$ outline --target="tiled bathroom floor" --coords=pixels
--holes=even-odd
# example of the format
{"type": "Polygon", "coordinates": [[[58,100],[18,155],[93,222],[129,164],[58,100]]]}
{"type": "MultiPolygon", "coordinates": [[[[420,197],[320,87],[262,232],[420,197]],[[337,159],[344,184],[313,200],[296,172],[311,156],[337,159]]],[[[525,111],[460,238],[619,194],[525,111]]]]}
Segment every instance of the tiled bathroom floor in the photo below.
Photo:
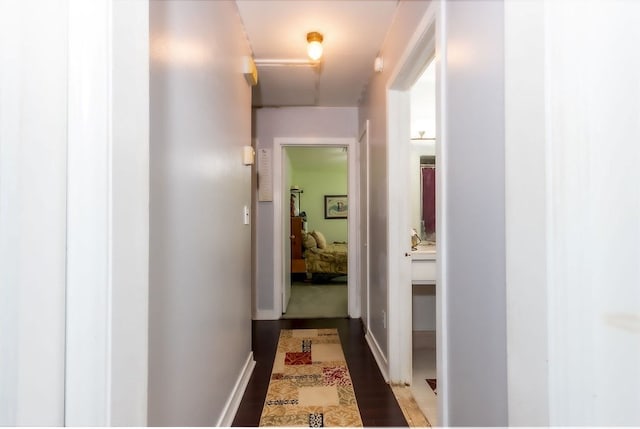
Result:
{"type": "Polygon", "coordinates": [[[432,426],[438,426],[437,409],[437,397],[426,381],[427,378],[432,379],[436,379],[436,338],[435,331],[413,331],[413,378],[411,388],[414,398],[421,410],[432,426]]]}

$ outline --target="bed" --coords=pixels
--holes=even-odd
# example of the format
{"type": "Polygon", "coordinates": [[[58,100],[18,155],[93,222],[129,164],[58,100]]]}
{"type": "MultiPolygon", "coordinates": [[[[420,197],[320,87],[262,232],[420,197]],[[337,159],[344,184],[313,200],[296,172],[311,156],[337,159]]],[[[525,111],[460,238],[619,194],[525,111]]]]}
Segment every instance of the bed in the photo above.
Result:
{"type": "MultiPolygon", "coordinates": [[[[316,245],[309,245],[309,240],[305,237],[305,246],[304,257],[307,273],[314,275],[324,275],[343,276],[348,274],[348,248],[347,243],[327,243],[321,238],[315,238],[316,245]]],[[[318,233],[314,232],[307,235],[316,237],[318,233]]]]}
{"type": "Polygon", "coordinates": [[[310,248],[305,251],[305,264],[308,273],[347,275],[347,243],[334,243],[332,244],[327,244],[324,249],[317,248],[310,248]]]}

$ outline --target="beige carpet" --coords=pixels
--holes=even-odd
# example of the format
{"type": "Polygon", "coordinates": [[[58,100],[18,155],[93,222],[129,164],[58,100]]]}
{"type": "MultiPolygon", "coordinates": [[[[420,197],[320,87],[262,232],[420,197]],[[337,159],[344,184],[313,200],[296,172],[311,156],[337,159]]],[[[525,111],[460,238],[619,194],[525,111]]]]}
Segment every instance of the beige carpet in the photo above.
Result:
{"type": "Polygon", "coordinates": [[[301,330],[282,330],[280,335],[270,381],[260,421],[260,426],[351,427],[363,427],[351,379],[341,345],[337,329],[303,329],[301,330]]]}
{"type": "Polygon", "coordinates": [[[347,284],[333,284],[319,285],[302,283],[292,285],[292,292],[287,311],[282,317],[286,319],[313,318],[344,318],[348,317],[347,284]]]}

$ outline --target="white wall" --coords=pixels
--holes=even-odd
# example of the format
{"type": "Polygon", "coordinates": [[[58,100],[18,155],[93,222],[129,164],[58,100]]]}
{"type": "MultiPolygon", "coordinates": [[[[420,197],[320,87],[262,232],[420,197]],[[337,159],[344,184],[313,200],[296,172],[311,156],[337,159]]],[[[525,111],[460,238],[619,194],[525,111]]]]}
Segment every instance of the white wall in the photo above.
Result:
{"type": "MultiPolygon", "coordinates": [[[[571,1],[548,1],[510,5],[506,33],[513,39],[506,71],[511,76],[507,93],[514,102],[508,105],[510,131],[507,143],[519,147],[526,144],[529,132],[540,137],[528,151],[537,166],[524,171],[510,170],[507,181],[511,190],[508,208],[510,255],[508,273],[514,273],[525,261],[540,260],[546,275],[531,288],[531,281],[523,275],[509,275],[510,414],[514,424],[534,422],[527,408],[539,398],[548,398],[547,420],[539,423],[550,426],[579,425],[611,426],[640,424],[640,379],[637,368],[640,357],[640,300],[638,263],[640,259],[640,175],[637,168],[640,158],[638,117],[640,94],[638,83],[640,62],[635,45],[640,36],[640,4],[633,2],[586,2],[577,9],[571,1]],[[531,385],[528,393],[514,384],[523,378],[527,366],[534,370],[533,375],[544,380],[531,385]],[[525,224],[542,238],[535,239],[530,250],[522,245],[525,224]],[[540,338],[529,344],[518,341],[517,336],[535,332],[540,338]],[[530,107],[526,108],[515,104],[518,95],[525,96],[530,107]],[[532,55],[520,56],[515,49],[527,46],[532,55]],[[541,309],[534,321],[532,310],[541,309]],[[532,196],[533,205],[524,206],[532,196]],[[525,309],[525,300],[533,306],[525,309]],[[519,32],[526,25],[528,32],[519,32]]],[[[507,161],[522,164],[519,153],[509,152],[507,161]]]]}
{"type": "Polygon", "coordinates": [[[443,416],[450,425],[503,426],[507,424],[507,413],[505,244],[504,71],[504,22],[502,2],[457,1],[444,3],[444,79],[442,113],[444,122],[441,164],[446,192],[445,198],[446,222],[444,233],[447,239],[443,269],[447,279],[448,345],[448,386],[449,416],[443,416]]]}
{"type": "Polygon", "coordinates": [[[149,6],[147,1],[113,0],[113,35],[112,136],[114,143],[111,161],[115,172],[112,176],[112,278],[113,286],[111,304],[114,316],[111,321],[113,341],[111,348],[112,383],[110,388],[112,409],[109,424],[115,426],[139,426],[147,424],[148,351],[149,255],[149,24],[149,6]]]}
{"type": "MultiPolygon", "coordinates": [[[[258,148],[273,148],[273,140],[277,137],[300,137],[307,138],[311,137],[326,138],[340,137],[355,138],[358,132],[357,117],[358,108],[337,108],[295,107],[293,108],[261,108],[254,111],[254,132],[258,142],[258,148]]],[[[256,211],[257,232],[255,245],[257,245],[255,297],[257,312],[271,313],[274,309],[274,300],[281,298],[273,296],[274,263],[273,258],[273,202],[257,202],[256,211]]]]}
{"type": "Polygon", "coordinates": [[[509,425],[549,425],[548,358],[548,337],[544,334],[548,330],[547,291],[548,260],[546,255],[548,226],[546,193],[547,183],[545,134],[544,43],[544,3],[534,0],[505,3],[505,110],[506,240],[507,312],[509,425]]]}
{"type": "Polygon", "coordinates": [[[436,306],[435,287],[430,285],[431,286],[413,286],[412,307],[412,323],[414,331],[436,331],[436,306]]]}
{"type": "Polygon", "coordinates": [[[151,161],[149,405],[149,424],[157,426],[192,426],[230,425],[228,415],[233,413],[230,396],[251,356],[251,256],[250,225],[243,225],[243,207],[251,205],[251,168],[242,164],[242,146],[251,144],[251,91],[241,72],[241,56],[251,54],[233,1],[183,1],[179,0],[150,3],[151,61],[151,161]]]}
{"type": "Polygon", "coordinates": [[[2,369],[0,421],[7,425],[32,425],[137,426],[146,424],[147,313],[148,137],[148,11],[146,2],[111,1],[65,1],[2,2],[2,93],[0,140],[0,244],[0,283],[3,287],[2,312],[2,369]]]}
{"type": "Polygon", "coordinates": [[[369,136],[370,146],[370,205],[369,209],[370,223],[370,234],[369,247],[370,251],[369,278],[370,299],[369,328],[372,337],[379,346],[384,358],[388,358],[388,347],[387,330],[383,322],[383,315],[388,309],[388,241],[387,232],[388,194],[387,159],[389,151],[394,150],[387,141],[387,109],[386,90],[392,71],[397,67],[399,59],[427,9],[429,2],[404,1],[399,4],[394,21],[381,50],[384,60],[384,71],[379,74],[373,74],[360,105],[359,116],[359,127],[363,127],[366,120],[370,120],[369,136]]]}
{"type": "Polygon", "coordinates": [[[60,426],[64,424],[64,364],[65,304],[66,191],[67,91],[67,36],[65,23],[68,10],[66,1],[14,2],[2,1],[0,5],[0,329],[0,426],[60,426]]]}
{"type": "Polygon", "coordinates": [[[550,228],[549,319],[550,421],[550,425],[640,425],[640,376],[638,372],[640,357],[640,191],[639,185],[640,139],[640,88],[638,81],[640,62],[637,52],[637,42],[640,38],[640,3],[628,1],[588,3],[576,11],[573,2],[545,2],[547,38],[547,112],[552,114],[547,127],[550,188],[550,228]],[[599,54],[596,60],[587,58],[595,52],[599,54]],[[593,380],[586,380],[584,374],[593,374],[593,380]]]}
{"type": "Polygon", "coordinates": [[[412,87],[410,96],[411,102],[411,119],[410,132],[411,138],[420,138],[420,132],[423,132],[423,138],[434,138],[436,135],[436,105],[435,62],[431,61],[430,65],[423,71],[421,75],[412,87]]]}

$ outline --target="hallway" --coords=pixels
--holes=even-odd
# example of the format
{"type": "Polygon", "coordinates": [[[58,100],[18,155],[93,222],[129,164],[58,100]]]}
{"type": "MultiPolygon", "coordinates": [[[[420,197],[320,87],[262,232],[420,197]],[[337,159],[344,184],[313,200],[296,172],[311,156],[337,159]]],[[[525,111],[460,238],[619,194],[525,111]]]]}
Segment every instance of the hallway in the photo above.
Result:
{"type": "Polygon", "coordinates": [[[0,0],[0,427],[224,427],[256,424],[262,407],[278,331],[283,327],[336,326],[341,331],[365,425],[404,425],[398,405],[375,365],[396,385],[411,381],[410,324],[413,312],[409,236],[405,152],[411,139],[409,89],[423,64],[436,60],[436,293],[421,297],[435,303],[437,348],[426,342],[430,357],[413,364],[437,361],[437,371],[419,377],[437,380],[438,424],[448,427],[499,427],[640,426],[640,221],[640,107],[640,1],[576,1],[290,0],[96,0],[90,1],[0,0]],[[351,171],[358,172],[345,191],[328,191],[303,203],[325,206],[325,196],[347,196],[354,272],[349,314],[357,319],[281,320],[283,276],[291,273],[277,258],[287,238],[287,220],[273,214],[286,210],[288,192],[282,146],[347,145],[351,171]],[[323,34],[323,60],[308,61],[306,53],[313,32],[323,34]]]}
{"type": "Polygon", "coordinates": [[[360,319],[344,319],[296,319],[272,321],[254,321],[252,325],[252,345],[256,365],[233,423],[234,427],[251,427],[258,426],[269,382],[280,329],[333,328],[338,328],[344,352],[352,379],[364,427],[382,426],[407,427],[406,421],[390,387],[386,384],[365,341],[363,328],[360,319]]]}

